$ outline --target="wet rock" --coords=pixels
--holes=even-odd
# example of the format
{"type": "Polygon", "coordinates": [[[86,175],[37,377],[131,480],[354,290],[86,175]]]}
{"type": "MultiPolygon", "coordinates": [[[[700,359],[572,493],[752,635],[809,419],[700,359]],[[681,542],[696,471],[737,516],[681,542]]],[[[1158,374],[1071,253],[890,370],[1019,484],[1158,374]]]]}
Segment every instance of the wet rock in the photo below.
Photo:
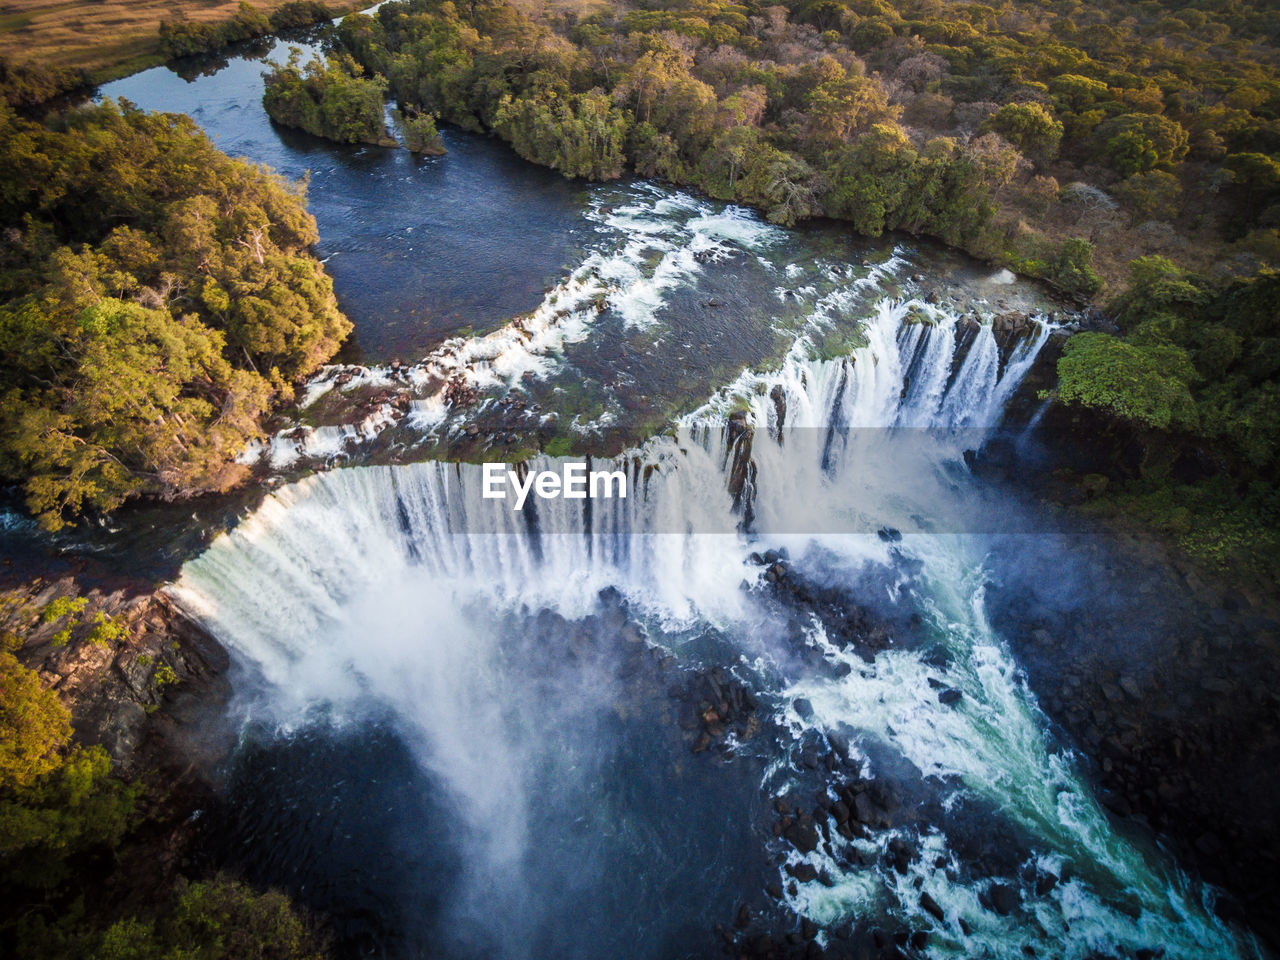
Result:
{"type": "MultiPolygon", "coordinates": [[[[839,731],[832,731],[827,734],[828,742],[834,753],[844,760],[848,760],[850,753],[850,741],[847,735],[839,731]]],[[[847,664],[841,664],[849,670],[851,670],[847,664]]]]}
{"type": "Polygon", "coordinates": [[[818,832],[809,818],[805,817],[786,828],[783,834],[784,838],[798,850],[803,853],[813,852],[817,848],[819,840],[818,832]]]}
{"type": "Polygon", "coordinates": [[[899,542],[903,539],[901,532],[895,528],[889,527],[882,527],[877,531],[877,535],[882,542],[899,542]]]}
{"type": "Polygon", "coordinates": [[[802,862],[798,864],[792,865],[788,864],[786,871],[800,883],[808,883],[817,879],[817,869],[810,864],[802,862]]]}
{"type": "Polygon", "coordinates": [[[948,688],[939,692],[937,696],[939,702],[945,705],[953,706],[959,703],[962,698],[962,693],[959,689],[953,688],[948,688]]]}
{"type": "Polygon", "coordinates": [[[987,899],[992,910],[1002,916],[1007,916],[1016,910],[1020,904],[1020,897],[1016,888],[1009,884],[1001,883],[992,883],[987,892],[987,899]]]}
{"type": "Polygon", "coordinates": [[[1036,878],[1035,892],[1038,897],[1044,897],[1055,888],[1058,882],[1058,877],[1052,874],[1043,874],[1036,878]]]}
{"type": "Polygon", "coordinates": [[[932,896],[927,892],[921,892],[920,905],[923,910],[928,913],[940,922],[945,922],[945,915],[942,908],[932,896]]]}
{"type": "Polygon", "coordinates": [[[799,698],[793,701],[793,706],[800,718],[804,720],[809,720],[813,718],[814,714],[814,710],[810,701],[806,698],[799,698]]]}

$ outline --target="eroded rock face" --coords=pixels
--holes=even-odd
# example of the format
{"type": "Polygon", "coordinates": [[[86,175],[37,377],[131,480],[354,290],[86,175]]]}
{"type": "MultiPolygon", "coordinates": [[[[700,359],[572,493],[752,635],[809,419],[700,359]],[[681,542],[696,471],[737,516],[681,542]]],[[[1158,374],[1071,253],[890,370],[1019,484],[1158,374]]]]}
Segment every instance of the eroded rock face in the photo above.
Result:
{"type": "Polygon", "coordinates": [[[72,573],[53,577],[38,577],[10,586],[1,593],[0,628],[22,639],[16,656],[56,691],[69,709],[78,741],[106,748],[121,775],[133,777],[147,771],[172,769],[185,772],[214,765],[198,762],[220,748],[211,732],[217,725],[201,722],[220,715],[229,690],[224,675],[229,662],[225,650],[205,631],[177,608],[163,591],[149,591],[137,585],[96,586],[72,573]]]}

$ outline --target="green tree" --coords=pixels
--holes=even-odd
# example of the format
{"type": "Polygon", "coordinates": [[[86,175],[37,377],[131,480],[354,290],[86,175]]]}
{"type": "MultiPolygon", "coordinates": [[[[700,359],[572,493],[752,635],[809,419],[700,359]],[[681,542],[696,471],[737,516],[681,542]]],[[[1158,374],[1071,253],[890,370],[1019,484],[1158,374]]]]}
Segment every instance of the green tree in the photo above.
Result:
{"type": "Polygon", "coordinates": [[[305,212],[301,188],[219,153],[186,117],[153,115],[109,104],[72,111],[57,132],[0,112],[0,209],[23,228],[9,244],[0,284],[0,476],[24,486],[30,508],[51,528],[73,520],[83,509],[110,510],[137,493],[176,497],[225,488],[244,474],[233,461],[276,397],[289,395],[291,380],[307,375],[330,357],[351,326],[337,309],[331,283],[309,249],[316,239],[315,223],[305,212]]]}
{"type": "Polygon", "coordinates": [[[68,857],[95,847],[110,847],[119,842],[130,823],[138,791],[110,776],[110,760],[100,747],[84,748],[72,744],[69,711],[49,689],[7,649],[0,652],[0,744],[0,837],[0,888],[10,896],[30,889],[49,891],[69,877],[68,857]]]}
{"type": "Polygon", "coordinates": [[[1104,333],[1081,333],[1069,339],[1058,364],[1058,397],[1062,402],[1096,410],[1137,427],[1161,430],[1193,428],[1197,423],[1196,410],[1188,382],[1193,373],[1190,362],[1185,353],[1176,347],[1138,346],[1104,333]]]}
{"type": "Polygon", "coordinates": [[[1003,106],[983,122],[981,132],[995,131],[1015,146],[1025,155],[1038,162],[1045,162],[1053,159],[1057,154],[1063,133],[1063,126],[1043,105],[1036,103],[1014,103],[1003,106]]]}
{"type": "Polygon", "coordinates": [[[1106,122],[1098,130],[1103,143],[1102,153],[1114,169],[1125,177],[1160,167],[1167,167],[1182,160],[1188,152],[1189,135],[1177,122],[1159,115],[1130,113],[1122,115],[1106,122]]]}

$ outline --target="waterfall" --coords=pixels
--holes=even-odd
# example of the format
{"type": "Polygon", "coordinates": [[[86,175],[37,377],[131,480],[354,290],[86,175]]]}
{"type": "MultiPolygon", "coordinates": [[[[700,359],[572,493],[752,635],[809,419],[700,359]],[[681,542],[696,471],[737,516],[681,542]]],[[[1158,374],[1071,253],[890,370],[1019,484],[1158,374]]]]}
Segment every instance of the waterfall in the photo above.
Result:
{"type": "MultiPolygon", "coordinates": [[[[481,466],[438,462],[333,470],[285,487],[185,568],[172,594],[267,682],[266,711],[287,728],[320,703],[340,714],[373,700],[399,715],[425,766],[447,784],[483,852],[482,876],[519,876],[538,764],[546,761],[545,722],[510,708],[507,687],[520,682],[518,658],[500,635],[515,617],[549,608],[572,620],[589,613],[601,588],[617,587],[637,614],[671,631],[706,625],[736,639],[743,659],[734,668],[752,679],[794,737],[849,726],[864,745],[886,746],[926,777],[947,778],[941,791],[974,793],[1032,838],[1043,864],[1072,866],[1072,876],[1049,891],[1021,890],[1025,911],[1000,917],[979,905],[983,884],[949,881],[933,860],[955,861],[942,826],[918,839],[924,855],[903,875],[881,865],[892,829],[861,841],[861,867],[821,851],[789,857],[816,865],[832,883],[801,882],[787,900],[800,913],[826,925],[887,911],[931,932],[927,954],[933,957],[1056,955],[1079,958],[1162,946],[1170,957],[1233,957],[1255,951],[1214,916],[1195,889],[1159,851],[1141,849],[1115,832],[1066,752],[1051,745],[1042,716],[1003,640],[986,621],[982,536],[922,532],[951,504],[976,493],[961,460],[966,430],[993,427],[1049,335],[1043,322],[1004,359],[988,325],[970,333],[957,368],[957,318],[935,309],[930,323],[909,322],[908,314],[933,308],[883,299],[864,323],[864,345],[837,359],[815,359],[803,336],[778,370],[745,372],[674,429],[611,463],[633,481],[629,498],[590,502],[544,499],[521,511],[481,496],[481,466]],[[926,626],[950,654],[942,667],[907,649],[884,650],[869,664],[826,640],[816,623],[810,638],[843,675],[796,673],[771,648],[781,616],[757,581],[751,529],[834,575],[904,555],[920,563],[926,626]],[[940,704],[930,680],[964,692],[958,709],[940,704]],[[884,523],[908,533],[893,546],[869,533],[884,523]],[[924,891],[943,909],[943,922],[920,906],[924,891]],[[798,696],[810,700],[813,715],[803,719],[790,704],[798,696]]],[[[588,722],[610,699],[606,681],[576,679],[555,692],[557,722],[588,722]]],[[[785,792],[794,772],[782,758],[763,787],[785,792]]]]}

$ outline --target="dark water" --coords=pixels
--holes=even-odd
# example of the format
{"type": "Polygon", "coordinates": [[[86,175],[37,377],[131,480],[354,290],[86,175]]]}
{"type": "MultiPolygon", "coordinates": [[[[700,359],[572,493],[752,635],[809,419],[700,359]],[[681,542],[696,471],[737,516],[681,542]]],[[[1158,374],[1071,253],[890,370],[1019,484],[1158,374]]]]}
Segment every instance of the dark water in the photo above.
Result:
{"type": "MultiPolygon", "coordinates": [[[[445,336],[464,331],[483,331],[537,305],[546,289],[574,262],[584,229],[585,184],[527,164],[496,140],[447,129],[442,133],[450,154],[440,158],[421,158],[403,149],[339,145],[273,124],[261,108],[263,60],[233,55],[221,71],[188,79],[167,67],[154,68],[100,87],[101,97],[128,99],[144,109],[184,113],[192,117],[224,152],[263,164],[294,180],[309,175],[308,207],[320,226],[318,253],[325,260],[343,309],[356,326],[352,353],[370,360],[411,359],[445,336]]],[[[288,43],[275,44],[268,58],[282,60],[288,56],[288,43]]]]}
{"type": "MultiPolygon", "coordinates": [[[[676,705],[662,686],[681,677],[639,645],[620,644],[597,617],[574,624],[545,617],[508,619],[507,634],[471,681],[499,697],[453,699],[425,684],[418,704],[402,701],[386,712],[373,699],[338,717],[317,709],[292,732],[249,724],[218,803],[203,815],[206,856],[258,883],[282,888],[327,919],[340,956],[429,957],[689,958],[703,956],[715,945],[709,918],[730,919],[743,901],[759,908],[770,871],[766,798],[758,790],[767,752],[777,749],[763,732],[731,758],[712,753],[692,756],[673,715],[676,705]],[[434,708],[432,698],[449,700],[447,716],[434,708]],[[433,753],[452,757],[447,769],[438,768],[433,753]]],[[[423,657],[441,654],[426,629],[404,629],[395,644],[421,643],[423,657]]]]}

